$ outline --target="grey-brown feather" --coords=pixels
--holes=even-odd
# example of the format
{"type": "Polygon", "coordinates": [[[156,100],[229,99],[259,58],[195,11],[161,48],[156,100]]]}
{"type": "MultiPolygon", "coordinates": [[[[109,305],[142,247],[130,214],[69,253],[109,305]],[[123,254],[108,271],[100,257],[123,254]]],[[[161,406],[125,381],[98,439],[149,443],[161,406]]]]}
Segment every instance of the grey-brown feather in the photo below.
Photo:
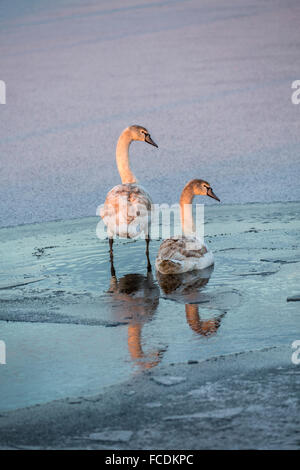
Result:
{"type": "Polygon", "coordinates": [[[193,257],[194,258],[201,258],[208,251],[204,245],[199,249],[195,250],[191,249],[186,249],[187,243],[191,241],[190,237],[188,240],[184,237],[178,239],[174,238],[163,241],[160,247],[159,252],[159,258],[167,260],[178,259],[178,255],[182,255],[182,257],[187,258],[193,257]]]}

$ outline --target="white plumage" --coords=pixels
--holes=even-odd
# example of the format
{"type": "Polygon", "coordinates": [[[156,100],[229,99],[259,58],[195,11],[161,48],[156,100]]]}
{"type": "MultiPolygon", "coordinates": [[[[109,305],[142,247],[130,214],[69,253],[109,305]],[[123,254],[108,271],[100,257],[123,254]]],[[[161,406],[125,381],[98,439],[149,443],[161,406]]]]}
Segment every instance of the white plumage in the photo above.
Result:
{"type": "Polygon", "coordinates": [[[107,195],[104,205],[100,210],[100,214],[107,228],[107,233],[110,238],[116,235],[123,238],[135,238],[139,236],[143,233],[147,236],[152,204],[151,196],[140,186],[133,183],[126,184],[118,185],[111,189],[107,195]]]}

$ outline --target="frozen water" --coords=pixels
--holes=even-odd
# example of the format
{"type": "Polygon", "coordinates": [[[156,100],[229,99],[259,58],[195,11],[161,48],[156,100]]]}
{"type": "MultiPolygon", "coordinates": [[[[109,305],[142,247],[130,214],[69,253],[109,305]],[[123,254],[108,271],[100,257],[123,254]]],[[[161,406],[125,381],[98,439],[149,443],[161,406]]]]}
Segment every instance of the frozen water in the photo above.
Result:
{"type": "Polygon", "coordinates": [[[154,376],[153,379],[155,382],[161,385],[169,386],[176,385],[186,380],[186,378],[185,377],[175,376],[154,376]]]}
{"type": "Polygon", "coordinates": [[[87,439],[95,441],[116,442],[128,442],[132,436],[133,435],[133,431],[119,430],[106,430],[101,432],[91,433],[87,438],[87,439]]]}
{"type": "MultiPolygon", "coordinates": [[[[122,382],[140,372],[166,364],[193,361],[202,361],[228,354],[280,345],[291,345],[294,340],[299,338],[299,302],[286,302],[287,297],[299,294],[299,203],[273,203],[275,204],[224,205],[207,207],[205,211],[206,229],[206,240],[215,257],[215,267],[204,285],[182,289],[175,283],[176,291],[166,294],[163,290],[164,284],[147,272],[144,241],[120,241],[115,243],[114,256],[116,278],[111,278],[107,240],[98,240],[95,231],[98,219],[94,218],[29,225],[0,229],[1,285],[16,286],[0,290],[0,339],[6,342],[7,365],[0,367],[0,397],[1,409],[10,409],[63,397],[97,393],[108,385],[122,382]],[[35,279],[40,281],[35,283],[22,282],[35,279]]],[[[150,243],[151,262],[153,266],[160,241],[155,240],[150,243]]]]}
{"type": "Polygon", "coordinates": [[[235,408],[229,408],[220,410],[216,410],[204,412],[195,413],[188,415],[176,415],[170,416],[163,418],[166,420],[179,420],[202,419],[223,419],[230,418],[239,414],[243,411],[241,407],[237,407],[235,408]]]}
{"type": "Polygon", "coordinates": [[[133,168],[138,178],[150,192],[155,203],[177,203],[183,185],[192,177],[202,177],[208,180],[223,203],[300,200],[299,119],[300,105],[291,104],[292,82],[300,78],[299,31],[300,5],[298,0],[262,2],[258,0],[227,0],[222,6],[219,0],[166,0],[154,1],[112,0],[81,2],[74,0],[31,1],[25,0],[1,0],[0,27],[1,80],[5,80],[7,87],[7,104],[0,106],[0,147],[1,161],[0,184],[0,225],[7,225],[94,215],[97,206],[103,202],[106,194],[119,180],[115,162],[115,146],[120,132],[129,125],[137,123],[146,126],[159,146],[159,151],[139,142],[131,146],[133,168]]]}
{"type": "MultiPolygon", "coordinates": [[[[0,78],[7,84],[7,105],[0,105],[0,227],[1,256],[0,291],[0,339],[7,342],[7,364],[0,369],[0,408],[10,409],[66,396],[97,392],[107,385],[123,381],[142,370],[182,361],[199,361],[229,353],[262,348],[276,344],[289,344],[299,337],[299,303],[285,301],[299,295],[299,203],[273,203],[300,200],[299,127],[299,107],[291,103],[291,82],[299,78],[299,26],[300,6],[297,0],[287,1],[231,0],[222,5],[217,0],[161,1],[106,0],[102,1],[55,0],[48,2],[2,0],[0,7],[0,78]],[[147,275],[144,243],[115,243],[115,255],[118,289],[111,277],[106,242],[97,240],[95,211],[107,193],[119,180],[115,163],[115,144],[122,129],[132,123],[147,125],[160,150],[136,142],[131,148],[133,170],[157,203],[176,203],[184,183],[195,176],[209,180],[222,202],[220,208],[206,200],[206,240],[214,252],[216,264],[208,283],[197,289],[187,287],[166,293],[155,275],[147,275]],[[246,204],[253,201],[268,202],[273,204],[246,204]],[[241,207],[228,203],[245,203],[241,207]],[[35,225],[19,225],[38,221],[35,225]]],[[[154,240],[151,244],[152,264],[160,242],[154,240]]]]}

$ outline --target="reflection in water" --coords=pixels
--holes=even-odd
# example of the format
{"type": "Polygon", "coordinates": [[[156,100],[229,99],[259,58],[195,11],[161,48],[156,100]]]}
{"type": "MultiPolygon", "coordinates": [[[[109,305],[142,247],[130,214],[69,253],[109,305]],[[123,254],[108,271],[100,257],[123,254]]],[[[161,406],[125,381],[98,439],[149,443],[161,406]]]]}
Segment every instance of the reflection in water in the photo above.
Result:
{"type": "Polygon", "coordinates": [[[225,314],[225,312],[223,312],[217,316],[209,319],[201,320],[199,313],[199,302],[201,302],[201,291],[207,284],[213,271],[213,265],[204,270],[188,272],[179,274],[170,274],[164,275],[157,271],[157,276],[159,284],[162,290],[167,297],[185,303],[186,320],[191,329],[197,334],[208,337],[216,333],[221,323],[221,320],[225,314]]]}
{"type": "Polygon", "coordinates": [[[179,300],[186,300],[190,298],[193,298],[198,295],[201,289],[208,283],[214,268],[212,266],[200,271],[191,271],[179,274],[161,274],[158,270],[156,273],[157,278],[160,286],[162,290],[167,297],[172,298],[179,300]]]}
{"type": "MultiPolygon", "coordinates": [[[[128,321],[128,348],[131,359],[143,370],[152,368],[159,364],[166,349],[159,349],[149,352],[144,352],[143,347],[142,330],[145,323],[151,321],[159,305],[160,290],[153,278],[152,272],[149,268],[146,275],[133,273],[125,275],[118,280],[112,258],[111,261],[111,278],[108,292],[111,297],[111,304],[114,314],[119,320],[128,321]]],[[[220,325],[225,312],[208,319],[201,319],[199,313],[199,302],[201,305],[201,291],[209,280],[214,267],[210,267],[204,270],[177,274],[164,275],[157,272],[157,278],[162,292],[168,298],[185,303],[186,320],[191,329],[199,335],[209,337],[216,333],[220,325]]]]}
{"type": "Polygon", "coordinates": [[[221,323],[221,319],[225,314],[225,312],[221,314],[217,317],[211,319],[201,320],[199,313],[199,308],[198,304],[185,304],[186,317],[187,321],[191,329],[196,333],[203,336],[209,337],[216,333],[221,323]]]}
{"type": "Polygon", "coordinates": [[[156,271],[156,277],[163,292],[167,298],[175,300],[182,303],[199,303],[201,300],[201,290],[205,287],[209,280],[214,269],[213,265],[199,271],[189,271],[185,273],[177,274],[162,274],[158,271],[156,271]]]}
{"type": "Polygon", "coordinates": [[[161,359],[165,349],[161,349],[146,353],[142,349],[142,329],[145,323],[151,320],[159,304],[160,291],[158,287],[154,282],[152,272],[148,269],[146,276],[139,274],[128,274],[117,280],[116,273],[112,262],[111,264],[111,271],[112,275],[110,283],[109,293],[111,294],[117,310],[118,319],[125,319],[129,321],[128,328],[128,349],[132,360],[143,369],[148,369],[157,365],[161,359]]]}

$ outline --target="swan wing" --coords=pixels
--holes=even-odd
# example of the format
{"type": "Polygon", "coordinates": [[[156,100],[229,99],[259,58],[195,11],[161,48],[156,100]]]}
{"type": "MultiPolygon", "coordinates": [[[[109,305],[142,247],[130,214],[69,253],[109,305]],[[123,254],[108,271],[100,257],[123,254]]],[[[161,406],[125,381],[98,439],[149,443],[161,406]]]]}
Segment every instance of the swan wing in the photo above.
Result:
{"type": "Polygon", "coordinates": [[[180,273],[195,270],[204,269],[214,263],[213,254],[208,249],[206,245],[200,240],[195,237],[185,237],[177,239],[175,238],[165,240],[161,245],[159,251],[156,261],[156,269],[163,274],[180,273]]]}

